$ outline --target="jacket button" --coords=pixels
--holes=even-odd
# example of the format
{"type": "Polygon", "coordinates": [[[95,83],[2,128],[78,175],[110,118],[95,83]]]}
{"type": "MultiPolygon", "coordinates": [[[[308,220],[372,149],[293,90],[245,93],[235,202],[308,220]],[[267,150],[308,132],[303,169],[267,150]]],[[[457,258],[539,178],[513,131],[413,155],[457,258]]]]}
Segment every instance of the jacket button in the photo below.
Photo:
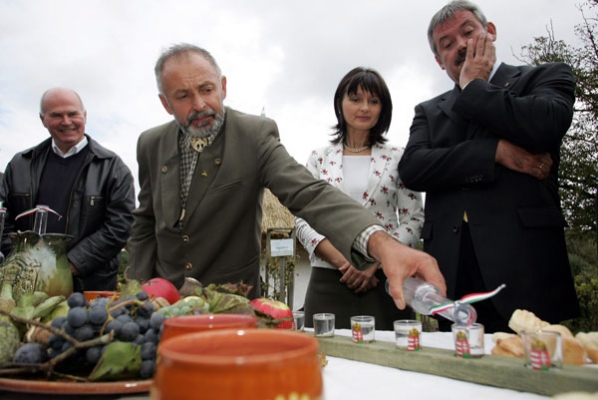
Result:
{"type": "Polygon", "coordinates": [[[460,230],[460,226],[456,225],[452,228],[453,233],[459,233],[460,230]]]}
{"type": "Polygon", "coordinates": [[[222,159],[221,158],[217,158],[214,160],[214,164],[216,165],[220,165],[222,163],[222,159]]]}
{"type": "Polygon", "coordinates": [[[187,235],[183,235],[182,238],[183,242],[185,243],[189,242],[189,236],[187,235]]]}
{"type": "Polygon", "coordinates": [[[191,270],[193,267],[191,263],[187,263],[185,266],[186,271],[187,270],[191,270]]]}
{"type": "Polygon", "coordinates": [[[168,167],[166,166],[162,166],[161,171],[162,173],[166,173],[168,171],[168,167]]]}

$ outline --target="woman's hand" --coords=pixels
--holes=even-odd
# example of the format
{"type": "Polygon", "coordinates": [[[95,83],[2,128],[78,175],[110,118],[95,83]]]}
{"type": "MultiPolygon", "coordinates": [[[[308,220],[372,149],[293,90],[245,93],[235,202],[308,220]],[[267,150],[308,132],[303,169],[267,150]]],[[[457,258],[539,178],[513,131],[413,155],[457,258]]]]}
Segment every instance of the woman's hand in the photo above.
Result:
{"type": "Polygon", "coordinates": [[[323,239],[314,250],[317,256],[325,260],[336,267],[342,274],[340,282],[345,284],[356,293],[361,293],[376,287],[379,281],[374,275],[380,263],[376,262],[363,271],[360,271],[351,265],[349,261],[336,249],[328,239],[323,239]]]}
{"type": "Polygon", "coordinates": [[[356,293],[360,293],[375,288],[379,282],[378,278],[374,275],[380,263],[376,262],[363,271],[360,271],[347,262],[338,268],[342,275],[340,282],[345,284],[356,293]]]}

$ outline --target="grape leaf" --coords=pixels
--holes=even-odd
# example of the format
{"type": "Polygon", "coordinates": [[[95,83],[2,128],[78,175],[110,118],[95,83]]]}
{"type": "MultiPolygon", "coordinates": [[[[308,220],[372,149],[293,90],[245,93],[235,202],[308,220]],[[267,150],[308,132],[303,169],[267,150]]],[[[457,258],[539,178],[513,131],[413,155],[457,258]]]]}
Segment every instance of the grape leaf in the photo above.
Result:
{"type": "Polygon", "coordinates": [[[213,313],[229,313],[236,309],[245,307],[249,305],[249,300],[245,297],[233,294],[223,293],[215,291],[208,290],[204,290],[209,306],[209,311],[213,313]]]}
{"type": "Polygon", "coordinates": [[[120,290],[120,298],[122,299],[128,296],[135,296],[138,292],[142,291],[142,286],[140,282],[136,280],[132,279],[131,278],[120,290]]]}
{"type": "Polygon", "coordinates": [[[114,341],[108,344],[103,354],[91,373],[88,378],[93,381],[104,381],[136,378],[141,368],[142,361],[141,356],[141,347],[135,343],[114,341]]]}

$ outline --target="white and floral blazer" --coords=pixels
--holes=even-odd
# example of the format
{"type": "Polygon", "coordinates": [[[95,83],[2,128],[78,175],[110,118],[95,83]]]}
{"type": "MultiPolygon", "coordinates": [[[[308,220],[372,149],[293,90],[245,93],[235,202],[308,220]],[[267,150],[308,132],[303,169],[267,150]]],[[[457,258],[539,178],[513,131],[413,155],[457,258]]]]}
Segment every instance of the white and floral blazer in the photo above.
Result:
{"type": "MultiPolygon", "coordinates": [[[[398,165],[404,150],[396,146],[386,143],[372,146],[369,179],[367,190],[363,193],[362,202],[363,206],[372,211],[389,234],[405,245],[413,246],[418,242],[424,221],[424,215],[422,197],[420,193],[409,190],[404,186],[398,175],[398,165]]],[[[306,166],[315,177],[322,179],[346,193],[343,175],[343,144],[337,144],[314,150],[310,156],[306,166]]],[[[336,268],[315,255],[315,248],[325,237],[313,230],[305,220],[295,217],[297,237],[309,254],[312,267],[336,268]]]]}

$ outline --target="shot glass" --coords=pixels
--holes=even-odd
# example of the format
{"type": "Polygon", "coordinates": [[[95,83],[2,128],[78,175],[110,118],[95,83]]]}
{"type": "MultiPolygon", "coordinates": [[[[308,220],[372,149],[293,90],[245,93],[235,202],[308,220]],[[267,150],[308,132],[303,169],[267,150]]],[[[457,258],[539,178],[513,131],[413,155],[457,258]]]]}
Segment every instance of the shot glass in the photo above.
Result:
{"type": "Polygon", "coordinates": [[[413,352],[421,350],[421,343],[420,339],[422,330],[422,324],[420,320],[403,319],[401,320],[397,320],[393,322],[396,342],[396,347],[402,350],[413,352]]]}
{"type": "Polygon", "coordinates": [[[560,333],[545,331],[532,332],[528,331],[521,331],[521,335],[525,353],[525,366],[534,370],[545,371],[562,368],[563,363],[562,344],[562,338],[560,333]]]}
{"type": "Polygon", "coordinates": [[[455,347],[455,356],[463,358],[479,358],[483,356],[485,351],[484,344],[484,326],[478,322],[471,325],[461,325],[453,324],[452,327],[453,339],[455,347]]]}
{"type": "Polygon", "coordinates": [[[371,316],[367,316],[354,316],[350,318],[351,327],[352,331],[352,336],[353,342],[358,343],[369,343],[374,341],[375,337],[375,317],[371,316]]]}
{"type": "Polygon", "coordinates": [[[293,314],[295,330],[299,331],[303,331],[304,330],[305,320],[305,315],[303,311],[294,311],[293,314]]]}
{"type": "Polygon", "coordinates": [[[314,333],[316,337],[333,337],[335,328],[335,315],[331,313],[318,313],[313,315],[313,319],[314,333]]]}

